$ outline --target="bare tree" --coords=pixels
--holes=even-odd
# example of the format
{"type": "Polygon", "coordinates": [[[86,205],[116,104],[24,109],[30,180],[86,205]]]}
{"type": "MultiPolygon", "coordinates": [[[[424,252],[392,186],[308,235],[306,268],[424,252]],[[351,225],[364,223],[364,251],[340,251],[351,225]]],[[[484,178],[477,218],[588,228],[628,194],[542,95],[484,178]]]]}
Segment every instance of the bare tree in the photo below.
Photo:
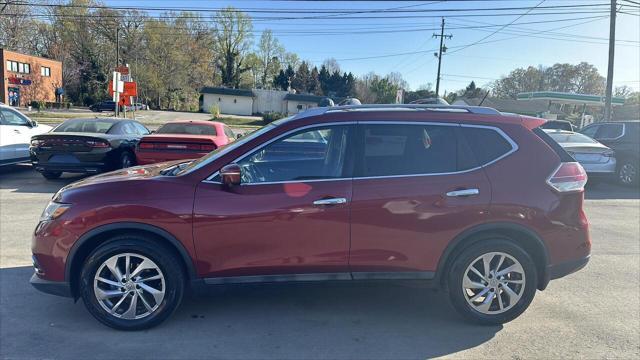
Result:
{"type": "Polygon", "coordinates": [[[224,86],[238,87],[240,84],[241,74],[247,71],[248,67],[244,66],[244,61],[251,44],[251,34],[252,26],[251,19],[244,13],[232,7],[229,7],[216,14],[217,22],[213,31],[215,41],[213,45],[214,51],[219,57],[217,61],[217,65],[221,73],[222,82],[224,86]]]}

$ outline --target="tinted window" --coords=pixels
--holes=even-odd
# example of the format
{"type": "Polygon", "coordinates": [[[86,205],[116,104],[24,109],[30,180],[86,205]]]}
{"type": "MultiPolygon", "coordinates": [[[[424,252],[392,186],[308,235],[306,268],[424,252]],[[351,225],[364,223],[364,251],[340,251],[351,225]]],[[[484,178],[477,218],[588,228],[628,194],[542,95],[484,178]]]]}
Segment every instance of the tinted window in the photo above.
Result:
{"type": "Polygon", "coordinates": [[[595,138],[595,135],[598,130],[600,126],[601,125],[596,125],[592,126],[589,126],[580,131],[583,134],[592,138],[595,138]]]}
{"type": "Polygon", "coordinates": [[[20,114],[12,110],[6,109],[0,109],[2,116],[0,119],[3,125],[26,126],[29,124],[27,118],[20,114]]]}
{"type": "Polygon", "coordinates": [[[135,122],[132,122],[133,126],[137,129],[138,134],[142,135],[146,135],[149,134],[149,130],[146,127],[139,123],[135,122]]]}
{"type": "Polygon", "coordinates": [[[371,176],[385,176],[457,172],[457,156],[458,148],[456,132],[456,126],[408,125],[363,125],[361,131],[364,148],[360,157],[358,175],[366,177],[371,176]]]}
{"type": "Polygon", "coordinates": [[[124,134],[131,135],[135,135],[137,134],[137,130],[136,129],[130,122],[125,122],[127,123],[122,124],[122,132],[123,130],[124,134]]]}
{"type": "Polygon", "coordinates": [[[235,138],[235,134],[233,132],[229,127],[225,126],[223,128],[226,136],[229,138],[233,139],[235,138]]]}
{"type": "Polygon", "coordinates": [[[158,129],[156,133],[161,134],[179,134],[200,135],[217,136],[216,131],[214,126],[186,123],[167,123],[158,129]]]}
{"type": "Polygon", "coordinates": [[[596,143],[598,142],[585,135],[577,133],[564,133],[560,132],[560,133],[549,132],[548,134],[558,143],[596,143]]]}
{"type": "Polygon", "coordinates": [[[487,128],[473,127],[462,127],[462,133],[469,144],[478,162],[482,165],[486,164],[502,156],[512,150],[511,144],[499,133],[495,130],[487,128]]]}
{"type": "Polygon", "coordinates": [[[596,135],[596,139],[614,139],[622,136],[623,132],[623,124],[603,124],[600,128],[596,135]]]}
{"type": "Polygon", "coordinates": [[[69,120],[55,128],[53,132],[75,132],[98,133],[107,133],[111,129],[114,124],[114,121],[104,120],[69,120]]]}
{"type": "Polygon", "coordinates": [[[348,140],[349,126],[334,126],[303,131],[276,141],[264,147],[237,163],[243,168],[243,183],[256,183],[337,178],[342,178],[348,140]]]}

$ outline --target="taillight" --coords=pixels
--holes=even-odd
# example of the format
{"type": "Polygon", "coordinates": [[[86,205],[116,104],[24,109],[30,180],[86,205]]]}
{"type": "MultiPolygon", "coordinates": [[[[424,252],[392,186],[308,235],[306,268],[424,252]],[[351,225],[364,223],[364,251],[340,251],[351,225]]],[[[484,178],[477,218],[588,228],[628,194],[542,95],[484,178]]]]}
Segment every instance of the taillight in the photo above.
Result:
{"type": "Polygon", "coordinates": [[[201,150],[204,151],[212,151],[216,149],[216,146],[212,144],[211,145],[205,144],[206,145],[201,145],[201,150]]]}
{"type": "Polygon", "coordinates": [[[110,144],[108,142],[102,141],[87,140],[85,143],[87,146],[94,148],[106,148],[110,147],[110,144]]]}
{"type": "Polygon", "coordinates": [[[583,167],[577,162],[562,162],[560,165],[548,179],[547,183],[558,192],[576,192],[583,191],[584,187],[587,182],[587,175],[583,167]]]}
{"type": "Polygon", "coordinates": [[[139,146],[140,149],[154,149],[154,147],[155,147],[153,143],[140,143],[139,146]]]}
{"type": "Polygon", "coordinates": [[[44,144],[44,140],[40,140],[34,139],[35,140],[31,140],[31,146],[37,147],[42,145],[44,144]]]}
{"type": "Polygon", "coordinates": [[[604,151],[602,155],[606,157],[613,157],[615,156],[615,152],[611,150],[604,151]]]}

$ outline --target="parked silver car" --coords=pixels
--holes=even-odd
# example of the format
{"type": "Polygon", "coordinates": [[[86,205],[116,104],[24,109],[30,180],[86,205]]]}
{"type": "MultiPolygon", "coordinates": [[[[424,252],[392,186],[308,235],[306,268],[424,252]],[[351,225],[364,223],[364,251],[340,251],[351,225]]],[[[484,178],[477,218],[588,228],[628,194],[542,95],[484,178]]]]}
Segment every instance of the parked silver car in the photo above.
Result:
{"type": "Polygon", "coordinates": [[[590,179],[601,178],[613,178],[616,171],[616,162],[615,153],[612,149],[585,135],[571,131],[551,129],[544,129],[550,136],[583,166],[590,179]]]}

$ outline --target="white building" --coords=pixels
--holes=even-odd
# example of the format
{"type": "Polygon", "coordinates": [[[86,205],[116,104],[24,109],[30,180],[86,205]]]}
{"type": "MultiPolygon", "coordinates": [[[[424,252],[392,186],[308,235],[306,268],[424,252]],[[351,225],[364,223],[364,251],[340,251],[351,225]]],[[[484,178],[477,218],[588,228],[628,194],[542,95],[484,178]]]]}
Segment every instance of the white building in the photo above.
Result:
{"type": "Polygon", "coordinates": [[[202,97],[201,110],[205,112],[209,112],[212,105],[219,105],[221,114],[238,115],[249,115],[261,113],[277,112],[289,115],[295,114],[317,106],[326,97],[307,94],[295,94],[287,91],[277,90],[253,89],[254,90],[225,88],[221,87],[204,87],[201,91],[202,97]]]}
{"type": "Polygon", "coordinates": [[[208,113],[213,105],[218,105],[222,114],[243,115],[252,115],[253,111],[253,106],[255,94],[251,90],[237,89],[218,87],[205,87],[200,90],[202,97],[201,110],[208,113]]]}

